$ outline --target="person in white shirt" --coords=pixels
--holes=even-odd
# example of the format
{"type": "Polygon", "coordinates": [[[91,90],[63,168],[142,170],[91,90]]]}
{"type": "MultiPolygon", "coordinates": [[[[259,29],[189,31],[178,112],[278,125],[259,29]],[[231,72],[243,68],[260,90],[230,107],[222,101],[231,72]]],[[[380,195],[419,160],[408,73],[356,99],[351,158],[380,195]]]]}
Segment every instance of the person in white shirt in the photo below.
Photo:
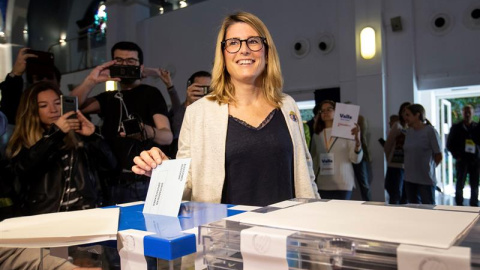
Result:
{"type": "Polygon", "coordinates": [[[363,154],[358,123],[351,133],[355,135],[355,140],[349,140],[342,138],[331,136],[333,122],[335,110],[335,102],[330,100],[326,100],[320,103],[320,116],[314,126],[314,133],[311,145],[311,152],[313,160],[315,176],[320,195],[322,199],[333,199],[350,200],[354,184],[354,173],[352,163],[357,164],[362,160],[363,154]]]}

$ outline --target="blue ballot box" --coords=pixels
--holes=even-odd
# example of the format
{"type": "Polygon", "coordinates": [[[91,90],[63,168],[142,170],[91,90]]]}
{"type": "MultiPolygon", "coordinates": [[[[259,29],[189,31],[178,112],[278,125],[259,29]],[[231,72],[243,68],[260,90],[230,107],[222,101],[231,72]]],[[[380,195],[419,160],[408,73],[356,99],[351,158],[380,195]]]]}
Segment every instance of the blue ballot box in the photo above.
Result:
{"type": "Polygon", "coordinates": [[[143,214],[143,204],[129,206],[120,208],[119,232],[126,230],[136,230],[154,233],[143,237],[144,255],[164,260],[173,260],[196,252],[196,235],[186,231],[217,220],[244,212],[242,211],[230,209],[233,205],[193,202],[182,203],[178,217],[172,217],[148,214],[143,214]]]}

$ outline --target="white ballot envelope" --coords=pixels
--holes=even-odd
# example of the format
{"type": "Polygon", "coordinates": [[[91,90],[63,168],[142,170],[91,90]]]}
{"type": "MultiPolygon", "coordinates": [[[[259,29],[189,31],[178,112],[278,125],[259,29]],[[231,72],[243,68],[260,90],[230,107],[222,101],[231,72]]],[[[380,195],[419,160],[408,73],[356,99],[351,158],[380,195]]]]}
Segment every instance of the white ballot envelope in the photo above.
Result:
{"type": "Polygon", "coordinates": [[[183,193],[189,169],[191,159],[178,159],[172,160],[164,161],[152,171],[152,174],[144,206],[143,213],[162,215],[177,217],[180,207],[183,193]]]}
{"type": "Polygon", "coordinates": [[[351,130],[355,127],[355,124],[358,120],[360,107],[357,105],[338,103],[336,103],[335,110],[334,119],[333,123],[331,136],[345,138],[345,139],[354,140],[355,136],[351,134],[351,130]]]}

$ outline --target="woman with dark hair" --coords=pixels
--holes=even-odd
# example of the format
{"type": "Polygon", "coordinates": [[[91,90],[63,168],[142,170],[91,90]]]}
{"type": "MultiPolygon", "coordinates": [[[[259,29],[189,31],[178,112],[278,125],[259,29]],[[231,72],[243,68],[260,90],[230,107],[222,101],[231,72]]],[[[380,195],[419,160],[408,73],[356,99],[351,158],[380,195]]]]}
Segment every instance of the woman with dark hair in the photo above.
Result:
{"type": "Polygon", "coordinates": [[[407,203],[406,196],[404,189],[404,155],[403,144],[404,144],[407,125],[405,121],[404,116],[406,109],[412,103],[408,102],[403,102],[400,107],[398,114],[399,120],[392,124],[391,128],[384,146],[384,150],[388,165],[385,180],[385,189],[389,196],[389,204],[403,204],[407,203]]]}
{"type": "Polygon", "coordinates": [[[314,133],[311,144],[311,150],[316,178],[317,185],[319,189],[320,196],[324,199],[337,199],[350,200],[354,184],[354,172],[352,163],[357,164],[362,160],[363,154],[358,123],[351,133],[355,135],[355,140],[349,140],[342,138],[331,136],[333,122],[335,110],[335,102],[330,100],[326,100],[320,103],[320,115],[314,125],[314,133]]]}
{"type": "Polygon", "coordinates": [[[109,149],[105,147],[100,136],[94,133],[95,127],[80,111],[61,114],[60,110],[61,104],[60,100],[61,92],[56,85],[48,82],[39,82],[26,89],[22,95],[16,117],[16,126],[7,147],[7,157],[11,159],[12,170],[18,178],[21,189],[19,193],[21,213],[27,215],[92,208],[97,207],[100,187],[98,173],[102,170],[107,171],[112,168],[115,162],[109,149]]]}
{"type": "MultiPolygon", "coordinates": [[[[303,126],[298,108],[292,98],[282,92],[283,82],[277,50],[268,29],[260,19],[251,13],[239,12],[225,18],[218,34],[211,84],[211,93],[187,107],[180,134],[177,158],[192,158],[183,198],[195,201],[265,206],[280,201],[293,198],[318,198],[312,167],[312,161],[305,142],[303,126]]],[[[135,173],[150,175],[151,170],[168,158],[156,147],[134,158],[136,164],[132,169],[135,173]]]]}
{"type": "Polygon", "coordinates": [[[422,105],[418,104],[412,104],[407,107],[404,115],[405,121],[408,125],[404,146],[405,158],[405,188],[409,203],[418,204],[435,204],[435,196],[436,178],[435,169],[442,160],[442,153],[440,147],[440,137],[438,133],[425,116],[425,111],[422,105]]]}

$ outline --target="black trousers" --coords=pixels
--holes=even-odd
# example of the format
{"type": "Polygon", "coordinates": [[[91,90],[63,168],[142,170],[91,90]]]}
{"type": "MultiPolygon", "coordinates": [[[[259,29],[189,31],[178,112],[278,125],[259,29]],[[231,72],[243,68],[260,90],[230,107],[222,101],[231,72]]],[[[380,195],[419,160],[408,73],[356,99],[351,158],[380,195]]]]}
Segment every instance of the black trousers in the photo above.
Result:
{"type": "Polygon", "coordinates": [[[456,191],[455,196],[456,204],[460,206],[463,205],[464,198],[463,197],[463,189],[465,185],[467,174],[469,174],[469,180],[471,191],[470,206],[478,206],[479,177],[480,173],[480,160],[464,160],[460,159],[456,161],[456,174],[457,178],[456,187],[456,191]]]}

